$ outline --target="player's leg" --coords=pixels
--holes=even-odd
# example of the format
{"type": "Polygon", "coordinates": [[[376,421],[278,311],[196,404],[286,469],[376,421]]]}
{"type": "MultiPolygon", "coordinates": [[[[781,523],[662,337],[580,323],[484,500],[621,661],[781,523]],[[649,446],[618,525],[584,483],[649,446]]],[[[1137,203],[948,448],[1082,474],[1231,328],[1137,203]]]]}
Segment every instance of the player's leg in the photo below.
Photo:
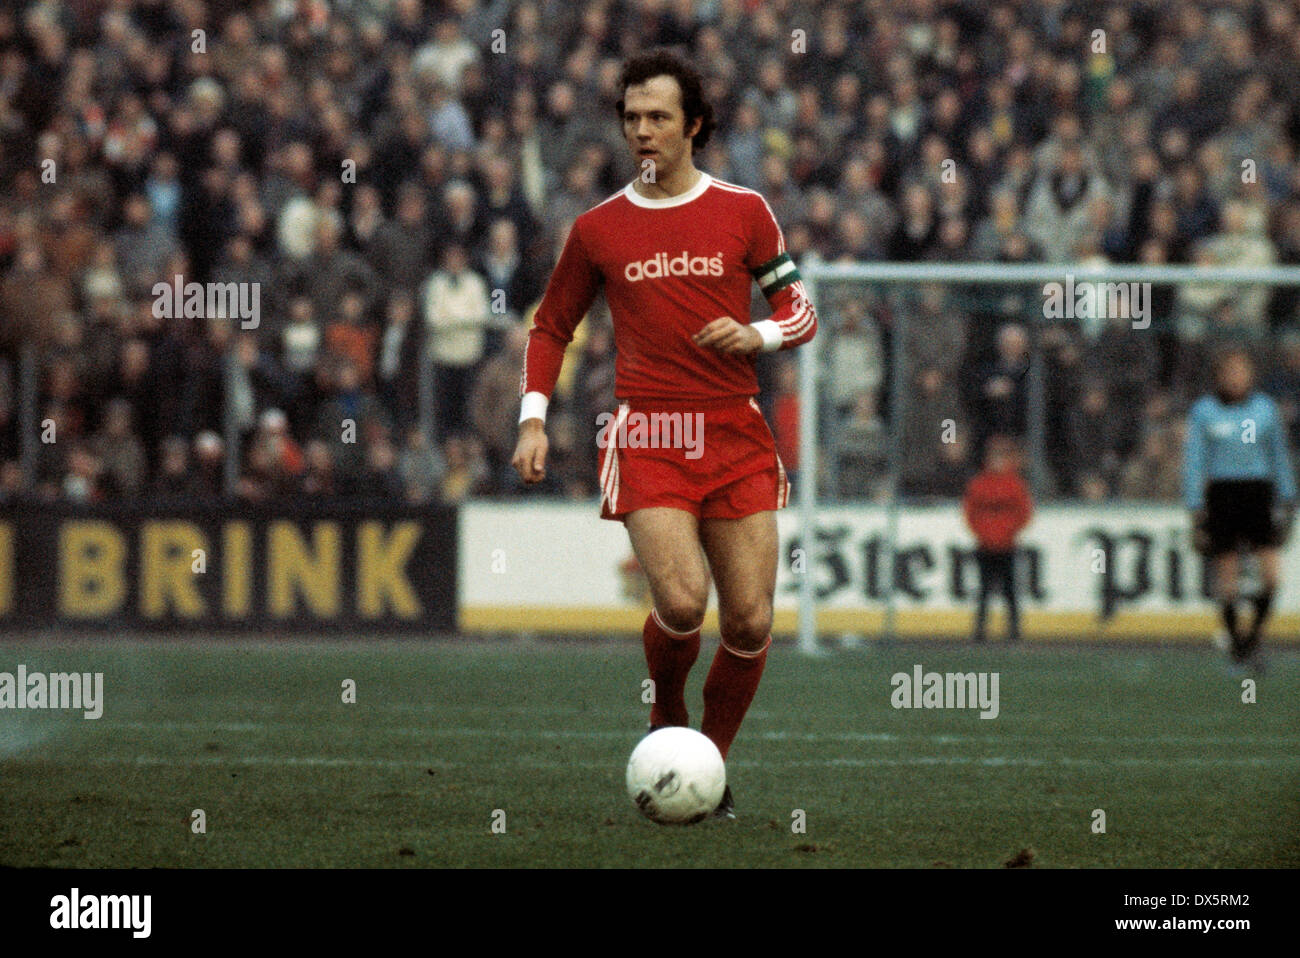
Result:
{"type": "Polygon", "coordinates": [[[1241,658],[1242,637],[1240,633],[1237,608],[1240,564],[1239,555],[1235,549],[1230,549],[1214,556],[1212,560],[1214,573],[1214,589],[1220,603],[1221,615],[1230,640],[1234,658],[1241,658]]]}
{"type": "MultiPolygon", "coordinates": [[[[1007,571],[1005,553],[997,552],[987,552],[986,557],[988,572],[986,607],[991,604],[993,597],[997,596],[1006,599],[1007,593],[1007,571]]],[[[1010,616],[1010,605],[1008,603],[1006,611],[1010,616]]]]}
{"type": "Polygon", "coordinates": [[[700,543],[699,520],[690,512],[672,508],[657,507],[640,509],[626,515],[625,523],[636,558],[647,576],[654,605],[643,626],[643,641],[650,678],[655,684],[650,726],[688,725],[688,715],[684,699],[684,688],[688,673],[699,655],[700,631],[708,600],[708,571],[700,543]]]}
{"type": "Polygon", "coordinates": [[[980,643],[986,641],[986,626],[989,600],[994,587],[995,574],[991,554],[981,549],[976,551],[976,558],[979,577],[979,588],[977,600],[976,620],[973,637],[973,642],[980,643]]]}
{"type": "Polygon", "coordinates": [[[1280,574],[1280,544],[1285,541],[1285,531],[1280,526],[1275,515],[1276,493],[1271,483],[1259,483],[1250,487],[1242,507],[1242,536],[1246,550],[1258,558],[1260,590],[1252,599],[1254,615],[1251,625],[1242,638],[1241,653],[1242,659],[1251,659],[1254,655],[1271,609],[1280,574]]]}
{"type": "Polygon", "coordinates": [[[1261,548],[1255,553],[1259,565],[1260,583],[1261,587],[1259,593],[1253,598],[1254,616],[1252,623],[1242,642],[1243,655],[1249,657],[1257,647],[1267,619],[1271,611],[1274,596],[1279,586],[1280,576],[1280,550],[1274,547],[1261,548]]]}
{"type": "Polygon", "coordinates": [[[753,698],[762,675],[769,646],[778,557],[778,535],[775,511],[763,511],[740,518],[705,518],[701,524],[701,539],[718,593],[720,644],[705,682],[702,732],[716,744],[725,758],[753,698]]]}
{"type": "Polygon", "coordinates": [[[1211,589],[1220,606],[1220,612],[1229,640],[1232,658],[1239,662],[1241,658],[1241,625],[1238,609],[1240,593],[1240,550],[1243,528],[1243,512],[1239,484],[1215,480],[1206,488],[1204,517],[1202,529],[1204,537],[1203,552],[1211,574],[1211,589]]]}
{"type": "Polygon", "coordinates": [[[1020,638],[1020,628],[1019,611],[1016,590],[1015,565],[1015,552],[1011,551],[999,556],[999,564],[1001,568],[1001,578],[1003,594],[1005,600],[1008,618],[1008,624],[1006,637],[1008,642],[1018,642],[1020,638]]]}

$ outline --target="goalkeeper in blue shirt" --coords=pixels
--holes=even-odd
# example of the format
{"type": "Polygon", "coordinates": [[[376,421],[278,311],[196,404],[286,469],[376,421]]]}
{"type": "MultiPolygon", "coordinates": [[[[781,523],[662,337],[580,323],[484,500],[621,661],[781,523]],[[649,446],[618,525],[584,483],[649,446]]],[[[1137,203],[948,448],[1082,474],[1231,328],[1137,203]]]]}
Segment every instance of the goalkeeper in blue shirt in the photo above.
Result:
{"type": "Polygon", "coordinates": [[[1259,665],[1257,654],[1260,637],[1279,583],[1279,554],[1292,525],[1296,488],[1283,424],[1274,400],[1254,390],[1254,367],[1248,350],[1233,346],[1218,354],[1213,367],[1215,391],[1200,398],[1189,412],[1183,479],[1184,500],[1193,517],[1193,541],[1197,550],[1211,562],[1215,592],[1221,604],[1223,620],[1232,642],[1232,659],[1238,665],[1259,665]],[[1257,555],[1262,589],[1253,599],[1254,615],[1248,629],[1238,616],[1239,569],[1242,554],[1257,555]]]}

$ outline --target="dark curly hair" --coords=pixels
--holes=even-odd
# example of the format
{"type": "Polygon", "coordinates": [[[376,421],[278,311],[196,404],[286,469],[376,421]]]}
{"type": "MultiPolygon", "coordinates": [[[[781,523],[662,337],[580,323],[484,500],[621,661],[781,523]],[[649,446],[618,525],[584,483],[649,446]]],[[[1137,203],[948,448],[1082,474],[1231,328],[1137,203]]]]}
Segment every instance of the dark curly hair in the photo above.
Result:
{"type": "MultiPolygon", "coordinates": [[[[684,114],[684,128],[688,128],[697,117],[701,120],[700,128],[692,139],[692,153],[698,152],[706,146],[716,126],[713,108],[704,98],[702,78],[698,72],[672,51],[665,49],[655,49],[632,57],[624,63],[619,88],[625,93],[628,86],[644,83],[654,77],[663,75],[673,77],[679,86],[684,114]]],[[[621,96],[616,105],[616,112],[621,122],[626,102],[621,96]]]]}

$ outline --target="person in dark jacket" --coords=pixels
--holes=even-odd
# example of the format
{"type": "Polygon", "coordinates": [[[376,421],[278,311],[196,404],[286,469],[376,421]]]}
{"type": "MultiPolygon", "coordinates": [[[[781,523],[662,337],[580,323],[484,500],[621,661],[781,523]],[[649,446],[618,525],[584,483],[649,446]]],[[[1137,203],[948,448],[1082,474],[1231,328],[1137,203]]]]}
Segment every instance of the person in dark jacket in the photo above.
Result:
{"type": "Polygon", "coordinates": [[[1014,642],[1020,639],[1019,620],[1015,581],[1015,559],[1017,538],[1033,516],[1033,504],[1028,487],[1020,472],[1018,447],[1013,439],[1003,436],[989,438],[986,448],[985,468],[969,481],[963,499],[963,515],[977,542],[976,556],[980,578],[974,642],[983,642],[986,637],[985,629],[989,597],[996,590],[1000,590],[1005,599],[1008,615],[1007,641],[1014,642]]]}

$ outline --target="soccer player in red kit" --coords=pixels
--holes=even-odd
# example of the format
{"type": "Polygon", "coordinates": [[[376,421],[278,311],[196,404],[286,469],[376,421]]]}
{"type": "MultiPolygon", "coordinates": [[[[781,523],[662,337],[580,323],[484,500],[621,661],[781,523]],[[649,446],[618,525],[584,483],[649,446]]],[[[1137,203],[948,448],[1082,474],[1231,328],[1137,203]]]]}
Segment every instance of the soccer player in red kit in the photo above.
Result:
{"type": "MultiPolygon", "coordinates": [[[[757,192],[714,179],[694,166],[693,153],[704,147],[715,125],[697,72],[668,51],[655,51],[632,58],[624,65],[618,111],[627,143],[642,173],[629,186],[576,219],[534,319],[522,374],[520,432],[512,464],[529,484],[543,479],[548,445],[543,422],[567,344],[602,286],[609,303],[615,338],[617,411],[599,434],[602,517],[624,522],[636,557],[647,576],[654,604],[642,633],[655,696],[649,727],[688,725],[683,686],[698,655],[711,573],[719,599],[720,644],[705,681],[702,730],[726,756],[757,689],[769,647],[778,556],[776,510],[786,504],[790,490],[772,436],[758,406],[754,355],[800,345],[813,337],[818,322],[769,206],[757,192]],[[750,323],[750,289],[755,280],[773,309],[770,319],[750,323]]],[[[735,817],[730,786],[715,815],[735,817]]]]}

